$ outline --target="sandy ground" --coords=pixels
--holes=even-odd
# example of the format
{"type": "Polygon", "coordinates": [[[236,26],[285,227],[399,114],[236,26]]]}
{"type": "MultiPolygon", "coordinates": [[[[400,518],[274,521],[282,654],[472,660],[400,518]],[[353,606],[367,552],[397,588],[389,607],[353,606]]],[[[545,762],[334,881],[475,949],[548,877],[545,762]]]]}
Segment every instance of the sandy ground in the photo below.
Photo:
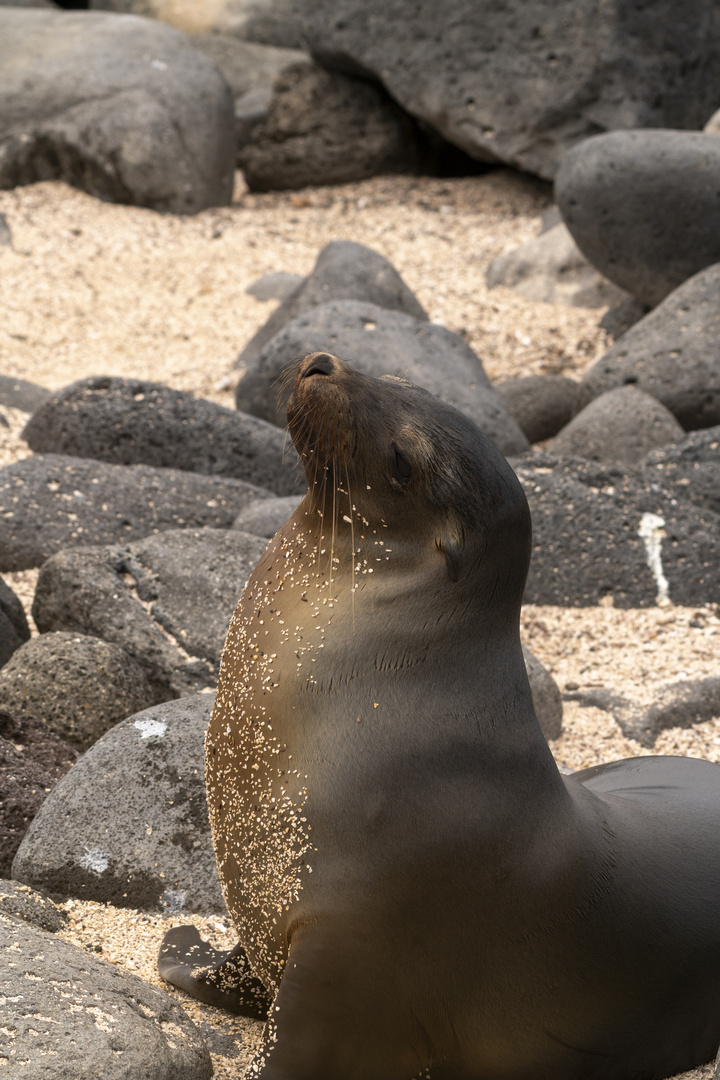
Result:
{"type": "MultiPolygon", "coordinates": [[[[484,278],[490,260],[537,234],[551,195],[547,185],[502,170],[471,179],[379,178],[355,185],[263,196],[247,194],[239,177],[234,205],[187,219],[101,203],[61,184],[47,183],[0,194],[0,209],[11,227],[13,247],[0,247],[0,370],[54,389],[85,376],[105,374],[147,378],[233,405],[234,357],[273,309],[245,294],[245,288],[263,274],[280,270],[308,274],[322,245],[334,239],[351,239],[370,245],[391,259],[432,317],[463,336],[481,356],[491,380],[539,372],[579,375],[606,350],[609,341],[597,325],[604,312],[531,302],[502,287],[488,292],[484,278]]],[[[659,683],[720,673],[720,621],[716,607],[619,610],[609,607],[570,609],[529,606],[523,612],[523,638],[562,686],[606,687],[634,700],[651,700],[659,683]]],[[[178,920],[69,900],[71,926],[65,936],[177,995],[208,1037],[217,1077],[240,1078],[259,1036],[260,1024],[222,1015],[161,984],[153,969],[163,930],[178,920]]],[[[624,737],[608,713],[567,703],[563,736],[552,745],[558,761],[575,768],[648,751],[624,737]]],[[[720,761],[719,718],[692,728],[668,730],[657,740],[656,753],[685,754],[720,761]]],[[[29,454],[21,435],[25,414],[0,406],[0,465],[29,454]]],[[[235,944],[228,922],[197,918],[196,925],[220,948],[235,944]]],[[[3,575],[30,608],[37,571],[3,575]]],[[[711,1077],[711,1068],[685,1074],[687,1080],[711,1077]]]]}

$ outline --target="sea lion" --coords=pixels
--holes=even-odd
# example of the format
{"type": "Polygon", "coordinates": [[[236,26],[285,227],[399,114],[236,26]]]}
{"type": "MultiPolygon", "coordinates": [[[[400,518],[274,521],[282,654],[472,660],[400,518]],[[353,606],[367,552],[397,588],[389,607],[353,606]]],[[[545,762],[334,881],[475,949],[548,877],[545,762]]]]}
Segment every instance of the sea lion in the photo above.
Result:
{"type": "MultiPolygon", "coordinates": [[[[253,1071],[264,1080],[552,1080],[653,1080],[710,1060],[720,1043],[720,767],[701,760],[648,756],[561,776],[535,718],[519,637],[520,607],[531,548],[531,520],[522,488],[507,462],[469,419],[416,386],[361,374],[328,353],[308,355],[296,366],[288,416],[310,487],[303,503],[273,539],[248,583],[230,626],[206,748],[208,802],[224,895],[253,971],[272,997],[265,1039],[253,1071]]],[[[184,957],[182,933],[161,955],[174,980],[202,997],[208,978],[184,957]]],[[[222,984],[223,963],[216,963],[209,995],[243,1009],[235,949],[222,984]]]]}

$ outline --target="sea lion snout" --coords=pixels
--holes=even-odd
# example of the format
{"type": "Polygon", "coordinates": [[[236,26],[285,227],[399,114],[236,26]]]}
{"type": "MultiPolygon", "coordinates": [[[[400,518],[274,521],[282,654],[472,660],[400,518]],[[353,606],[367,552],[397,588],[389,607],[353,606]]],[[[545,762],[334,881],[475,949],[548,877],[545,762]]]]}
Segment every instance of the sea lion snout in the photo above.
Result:
{"type": "Polygon", "coordinates": [[[301,363],[299,375],[303,379],[316,375],[328,376],[335,373],[340,368],[340,361],[335,357],[327,353],[316,353],[305,357],[301,363]]]}

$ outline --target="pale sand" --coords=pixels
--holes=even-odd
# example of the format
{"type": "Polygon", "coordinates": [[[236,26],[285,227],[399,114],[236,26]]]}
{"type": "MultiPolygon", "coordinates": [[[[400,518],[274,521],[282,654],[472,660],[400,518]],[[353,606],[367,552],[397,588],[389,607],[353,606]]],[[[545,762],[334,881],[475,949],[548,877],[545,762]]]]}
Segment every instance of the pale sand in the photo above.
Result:
{"type": "MultiPolygon", "coordinates": [[[[540,372],[580,375],[609,345],[598,324],[603,312],[530,302],[503,288],[487,291],[484,274],[491,259],[537,234],[551,195],[547,186],[505,171],[468,179],[377,178],[357,185],[265,196],[247,195],[239,178],[234,205],[186,219],[102,203],[56,182],[0,193],[0,208],[13,230],[13,249],[0,247],[0,371],[55,389],[81,377],[104,374],[149,378],[233,406],[233,359],[274,307],[247,296],[244,288],[263,274],[279,270],[308,274],[322,245],[334,239],[353,239],[375,248],[392,260],[432,318],[463,335],[480,355],[492,380],[540,372]]],[[[605,607],[574,609],[527,606],[523,615],[523,639],[561,684],[604,687],[639,701],[650,701],[658,683],[719,674],[720,622],[716,608],[661,608],[628,611],[605,607]]],[[[213,1053],[216,1078],[239,1078],[258,1040],[261,1024],[232,1018],[193,1002],[158,979],[153,965],[164,928],[185,920],[69,900],[71,927],[63,936],[82,945],[103,947],[101,955],[174,994],[200,1025],[237,1038],[238,1056],[213,1053]]],[[[568,702],[565,707],[565,732],[552,746],[558,760],[574,768],[648,751],[626,738],[607,713],[568,702]]],[[[655,752],[687,754],[720,762],[720,720],[666,732],[658,739],[655,752]]],[[[9,426],[0,425],[0,466],[30,453],[20,434],[26,416],[16,410],[0,408],[9,426]]],[[[227,921],[191,919],[220,948],[235,944],[227,921]]],[[[37,570],[3,575],[30,608],[37,570]]],[[[711,1067],[684,1074],[687,1080],[711,1077],[711,1067]]]]}

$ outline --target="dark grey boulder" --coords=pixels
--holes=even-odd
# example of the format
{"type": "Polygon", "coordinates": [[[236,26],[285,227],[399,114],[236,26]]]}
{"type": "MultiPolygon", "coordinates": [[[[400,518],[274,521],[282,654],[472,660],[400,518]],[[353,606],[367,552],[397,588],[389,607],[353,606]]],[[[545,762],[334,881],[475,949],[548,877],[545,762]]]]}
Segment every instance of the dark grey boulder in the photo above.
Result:
{"type": "Polygon", "coordinates": [[[642,463],[645,479],[651,483],[655,483],[678,498],[687,499],[720,515],[720,425],[689,434],[681,442],[649,453],[642,463]]]}
{"type": "Polygon", "coordinates": [[[182,34],[171,28],[146,19],[87,12],[36,11],[1,8],[0,13],[0,97],[4,103],[0,120],[0,189],[58,178],[103,199],[177,213],[190,213],[231,202],[234,164],[234,121],[231,91],[215,66],[182,34]]]}
{"type": "Polygon", "coordinates": [[[0,579],[0,668],[5,665],[18,648],[31,637],[24,610],[20,601],[13,591],[1,577],[0,579]]]}
{"type": "Polygon", "coordinates": [[[558,223],[532,239],[491,261],[486,277],[488,288],[504,285],[529,300],[589,308],[604,307],[620,301],[626,294],[601,275],[590,263],[581,252],[564,224],[558,223]]]}
{"type": "Polygon", "coordinates": [[[547,447],[549,453],[561,456],[574,456],[600,462],[630,466],[638,464],[649,451],[681,441],[685,436],[685,432],[671,412],[655,398],[632,385],[627,385],[608,391],[593,400],[560,431],[547,447]]]}
{"type": "Polygon", "coordinates": [[[49,395],[50,391],[26,380],[0,374],[0,404],[23,411],[31,413],[37,409],[49,395]]]}
{"type": "Polygon", "coordinates": [[[240,353],[235,366],[247,369],[256,362],[263,348],[286,324],[316,307],[334,300],[354,300],[368,302],[390,310],[399,311],[421,320],[426,320],[427,316],[415,296],[389,261],[373,249],[351,241],[331,241],[320,252],[312,272],[287,299],[283,301],[240,353]]]}
{"type": "Polygon", "coordinates": [[[0,7],[36,8],[43,8],[57,10],[59,6],[51,0],[0,0],[0,7]]]}
{"type": "Polygon", "coordinates": [[[514,378],[493,384],[493,388],[509,413],[518,424],[531,444],[551,438],[571,420],[578,382],[570,378],[557,375],[537,375],[514,378]]]}
{"type": "Polygon", "coordinates": [[[86,750],[108,729],[128,716],[158,701],[143,668],[121,647],[87,635],[64,632],[51,632],[28,640],[0,671],[0,707],[19,713],[28,713],[42,719],[49,729],[79,750],[86,750]]]}
{"type": "Polygon", "coordinates": [[[617,608],[648,607],[669,602],[690,606],[720,601],[720,515],[676,498],[638,474],[627,474],[618,467],[571,459],[555,459],[545,454],[532,459],[513,462],[525,491],[533,519],[533,546],[524,602],[562,606],[592,606],[609,596],[617,608]]]}
{"type": "Polygon", "coordinates": [[[0,946],[3,958],[0,977],[0,993],[4,1002],[0,1057],[34,1080],[121,1080],[141,1077],[145,1080],[208,1080],[213,1072],[209,1052],[193,1023],[169,995],[138,978],[76,946],[20,920],[0,915],[0,946]]]}
{"type": "Polygon", "coordinates": [[[521,453],[528,449],[527,440],[490,385],[480,360],[461,337],[438,325],[419,320],[398,311],[390,311],[374,304],[341,300],[320,305],[289,323],[271,339],[237,384],[236,397],[238,407],[278,424],[285,424],[288,390],[278,391],[278,381],[292,358],[304,353],[328,349],[360,370],[373,375],[399,375],[428,390],[470,416],[505,454],[521,453]]]}
{"type": "Polygon", "coordinates": [[[45,562],[39,574],[32,614],[41,633],[58,630],[91,635],[121,647],[144,669],[156,700],[168,699],[214,687],[228,625],[245,583],[266,546],[266,540],[235,530],[171,530],[124,546],[63,549],[45,562]]]}
{"type": "Polygon", "coordinates": [[[53,901],[27,886],[11,880],[0,880],[0,915],[21,920],[49,933],[53,933],[64,928],[68,922],[68,916],[53,901]]]}
{"type": "Polygon", "coordinates": [[[452,6],[427,0],[303,0],[305,40],[315,58],[329,68],[378,79],[403,108],[441,133],[444,138],[482,161],[501,161],[551,180],[567,147],[602,130],[643,127],[700,128],[720,100],[718,53],[720,14],[711,0],[679,5],[673,0],[661,0],[647,7],[628,0],[601,6],[593,0],[557,0],[550,4],[536,0],[454,0],[452,6]]]}
{"type": "Polygon", "coordinates": [[[201,527],[228,528],[244,505],[270,495],[262,489],[236,479],[204,476],[176,469],[153,468],[145,465],[122,466],[59,455],[39,455],[0,469],[0,571],[22,569],[40,565],[50,556],[64,547],[132,540],[169,529],[201,527]]]}
{"type": "Polygon", "coordinates": [[[87,751],[47,798],[32,823],[14,859],[12,877],[57,899],[72,897],[155,911],[225,912],[210,833],[204,782],[204,736],[213,706],[212,694],[201,694],[156,706],[132,716],[113,728],[87,751]]]}
{"type": "Polygon", "coordinates": [[[417,169],[420,159],[420,148],[415,124],[381,87],[369,81],[326,70],[305,60],[288,68],[276,79],[266,116],[253,128],[248,142],[239,147],[238,163],[251,190],[266,191],[355,182],[378,174],[405,172],[417,169]]]}
{"type": "Polygon", "coordinates": [[[714,676],[699,680],[685,680],[663,685],[658,689],[656,699],[649,705],[640,705],[602,688],[567,694],[565,698],[579,701],[581,705],[597,707],[610,712],[627,738],[635,740],[645,747],[651,748],[662,730],[675,727],[688,728],[695,724],[716,718],[720,713],[720,677],[714,676]]]}
{"type": "Polygon", "coordinates": [[[298,497],[288,496],[283,498],[269,499],[250,504],[238,515],[232,527],[260,537],[270,539],[288,521],[301,501],[298,497]]]}
{"type": "Polygon", "coordinates": [[[541,730],[547,739],[558,739],[562,733],[563,704],[562,695],[553,677],[532,652],[529,648],[523,645],[523,655],[530,684],[534,708],[541,730]]]}
{"type": "Polygon", "coordinates": [[[648,313],[648,307],[642,304],[634,297],[629,294],[620,293],[625,298],[611,304],[597,325],[604,330],[614,342],[625,333],[648,313]]]}
{"type": "Polygon", "coordinates": [[[714,136],[699,132],[662,130],[615,131],[587,140],[566,155],[556,177],[555,196],[565,222],[580,249],[599,271],[650,308],[658,304],[679,285],[704,268],[720,261],[720,141],[714,136]]]}
{"type": "Polygon", "coordinates": [[[17,715],[0,708],[0,877],[9,877],[13,857],[33,818],[47,795],[78,757],[77,751],[51,732],[37,718],[17,715]]]}
{"type": "Polygon", "coordinates": [[[194,395],[148,381],[106,377],[92,377],[74,383],[52,394],[31,417],[22,434],[35,453],[65,454],[125,465],[142,464],[239,479],[282,495],[303,490],[297,456],[289,440],[275,426],[194,395]]]}
{"type": "Polygon", "coordinates": [[[720,263],[697,273],[667,297],[661,304],[632,327],[587,372],[580,383],[576,405],[577,412],[602,393],[617,386],[634,385],[658,399],[672,412],[686,431],[720,424],[720,364],[716,346],[720,338],[720,263]]]}

